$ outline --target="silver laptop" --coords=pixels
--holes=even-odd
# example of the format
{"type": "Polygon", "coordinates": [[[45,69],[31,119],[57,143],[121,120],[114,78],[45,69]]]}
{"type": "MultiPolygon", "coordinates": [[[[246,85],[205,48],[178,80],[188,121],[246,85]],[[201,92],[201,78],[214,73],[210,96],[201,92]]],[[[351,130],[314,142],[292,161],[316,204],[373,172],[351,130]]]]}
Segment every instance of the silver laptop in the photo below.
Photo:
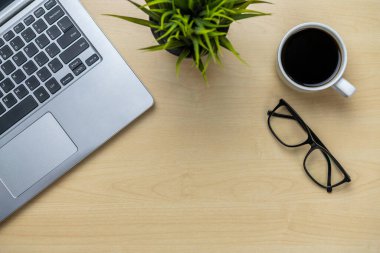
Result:
{"type": "Polygon", "coordinates": [[[78,0],[0,0],[0,222],[47,187],[153,105],[152,97],[86,12],[78,0]]]}

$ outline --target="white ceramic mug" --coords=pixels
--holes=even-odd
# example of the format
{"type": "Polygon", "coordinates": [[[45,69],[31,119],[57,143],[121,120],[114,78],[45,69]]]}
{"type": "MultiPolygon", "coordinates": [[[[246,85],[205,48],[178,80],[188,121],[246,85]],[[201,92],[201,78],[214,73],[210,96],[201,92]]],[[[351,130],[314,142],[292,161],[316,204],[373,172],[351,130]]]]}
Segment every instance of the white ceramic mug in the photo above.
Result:
{"type": "Polygon", "coordinates": [[[341,94],[346,97],[350,97],[355,93],[356,89],[353,85],[343,78],[343,75],[346,69],[347,63],[347,50],[344,43],[342,39],[337,32],[328,26],[320,23],[310,22],[301,24],[293,28],[286,34],[282,40],[278,50],[277,59],[277,71],[279,76],[284,83],[295,89],[299,91],[308,92],[314,92],[323,90],[332,87],[341,94]],[[313,28],[321,30],[326,32],[334,38],[339,47],[341,54],[341,59],[339,69],[335,76],[319,86],[315,87],[310,87],[299,84],[290,78],[284,69],[282,63],[281,56],[283,48],[288,39],[293,35],[298,32],[309,28],[313,28]]]}

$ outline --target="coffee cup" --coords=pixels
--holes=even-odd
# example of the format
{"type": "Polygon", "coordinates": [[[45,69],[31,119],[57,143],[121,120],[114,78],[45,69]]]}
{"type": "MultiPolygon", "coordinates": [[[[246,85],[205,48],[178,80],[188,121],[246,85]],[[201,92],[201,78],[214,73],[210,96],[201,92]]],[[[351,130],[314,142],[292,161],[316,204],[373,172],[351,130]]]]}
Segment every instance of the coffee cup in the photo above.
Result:
{"type": "Polygon", "coordinates": [[[327,89],[331,87],[347,98],[355,94],[356,88],[343,77],[347,64],[347,50],[341,37],[335,30],[328,26],[320,23],[311,22],[301,24],[293,28],[285,35],[280,44],[277,56],[277,71],[280,78],[284,83],[299,91],[308,92],[315,92],[327,89]]]}

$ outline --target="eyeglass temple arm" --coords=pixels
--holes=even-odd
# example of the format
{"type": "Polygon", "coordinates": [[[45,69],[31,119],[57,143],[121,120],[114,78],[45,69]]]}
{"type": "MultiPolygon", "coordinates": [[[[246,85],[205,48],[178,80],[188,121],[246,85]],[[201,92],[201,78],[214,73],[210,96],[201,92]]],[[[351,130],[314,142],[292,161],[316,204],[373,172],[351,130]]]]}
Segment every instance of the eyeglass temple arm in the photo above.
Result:
{"type": "MultiPolygon", "coordinates": [[[[273,114],[273,111],[268,111],[268,116],[273,115],[271,116],[282,118],[294,120],[297,120],[291,115],[281,114],[274,112],[273,114]]],[[[328,150],[326,146],[323,143],[317,136],[310,128],[310,127],[307,126],[307,127],[315,140],[316,141],[323,147],[327,150],[328,150]]]]}
{"type": "Polygon", "coordinates": [[[295,118],[291,115],[280,114],[275,112],[273,114],[273,111],[268,111],[267,114],[269,116],[271,115],[276,117],[290,119],[295,120],[295,118]]]}

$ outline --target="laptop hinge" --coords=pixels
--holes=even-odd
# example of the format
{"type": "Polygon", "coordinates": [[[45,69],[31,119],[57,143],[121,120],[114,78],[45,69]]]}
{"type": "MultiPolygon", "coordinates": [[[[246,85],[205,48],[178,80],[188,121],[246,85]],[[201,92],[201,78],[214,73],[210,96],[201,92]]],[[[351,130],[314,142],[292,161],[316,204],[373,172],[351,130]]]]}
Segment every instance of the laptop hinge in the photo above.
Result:
{"type": "Polygon", "coordinates": [[[0,27],[16,15],[27,6],[35,0],[23,0],[21,1],[17,1],[13,4],[12,4],[1,12],[0,15],[0,27]]]}

